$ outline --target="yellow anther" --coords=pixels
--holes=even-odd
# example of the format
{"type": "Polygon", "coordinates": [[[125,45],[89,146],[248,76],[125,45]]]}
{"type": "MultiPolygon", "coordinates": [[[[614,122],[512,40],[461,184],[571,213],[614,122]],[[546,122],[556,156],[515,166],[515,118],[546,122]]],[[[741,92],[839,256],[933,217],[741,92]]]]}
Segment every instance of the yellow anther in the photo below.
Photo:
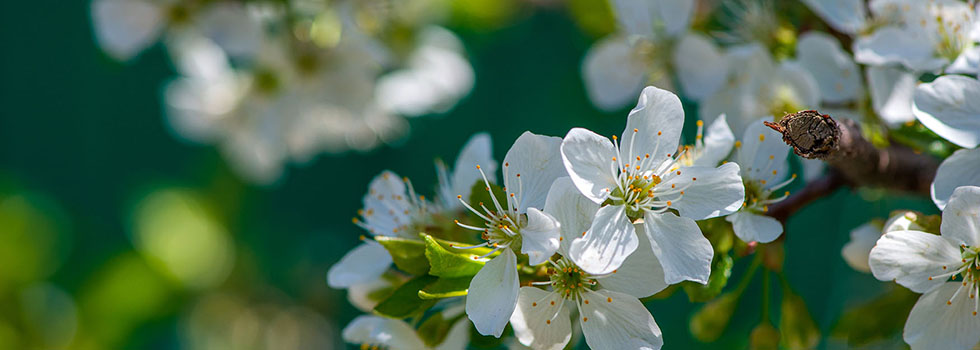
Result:
{"type": "Polygon", "coordinates": [[[703,126],[703,122],[702,120],[698,120],[696,123],[696,124],[698,127],[702,127],[703,126]]]}
{"type": "Polygon", "coordinates": [[[772,173],[773,175],[777,175],[777,170],[773,170],[772,173]]]}
{"type": "Polygon", "coordinates": [[[550,320],[546,320],[546,324],[550,325],[551,324],[551,320],[549,319],[550,320]]]}
{"type": "Polygon", "coordinates": [[[764,134],[760,134],[759,136],[759,140],[762,141],[766,140],[765,139],[765,135],[764,134]]]}
{"type": "Polygon", "coordinates": [[[481,169],[481,166],[480,165],[476,165],[477,170],[478,169],[481,169]]]}
{"type": "Polygon", "coordinates": [[[766,180],[760,180],[760,182],[763,186],[764,185],[766,184],[766,180]]]}
{"type": "Polygon", "coordinates": [[[662,135],[662,132],[658,131],[657,135],[660,136],[662,135]]]}
{"type": "Polygon", "coordinates": [[[612,302],[612,298],[611,297],[607,297],[607,303],[611,303],[612,302]]]}
{"type": "Polygon", "coordinates": [[[588,317],[583,317],[583,322],[587,322],[588,321],[588,317]]]}
{"type": "Polygon", "coordinates": [[[672,202],[671,201],[667,201],[667,206],[671,206],[672,204],[672,202]]]}
{"type": "Polygon", "coordinates": [[[584,302],[584,304],[589,305],[587,304],[591,304],[590,303],[588,299],[585,299],[584,302]]]}
{"type": "Polygon", "coordinates": [[[634,133],[638,132],[638,130],[639,129],[635,128],[633,129],[634,133]]]}
{"type": "Polygon", "coordinates": [[[617,140],[619,138],[615,135],[613,135],[612,138],[613,140],[617,140]]]}
{"type": "Polygon", "coordinates": [[[734,144],[736,148],[742,147],[740,146],[742,145],[741,141],[735,141],[735,144],[734,144]]]}
{"type": "Polygon", "coordinates": [[[532,307],[536,307],[537,303],[536,305],[536,302],[533,302],[532,305],[532,307]]]}

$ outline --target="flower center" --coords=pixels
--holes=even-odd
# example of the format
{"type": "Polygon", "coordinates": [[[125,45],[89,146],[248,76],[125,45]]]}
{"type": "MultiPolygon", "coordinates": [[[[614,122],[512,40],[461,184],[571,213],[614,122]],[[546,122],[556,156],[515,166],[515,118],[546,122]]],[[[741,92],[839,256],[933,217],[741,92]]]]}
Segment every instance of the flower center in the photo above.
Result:
{"type": "MultiPolygon", "coordinates": [[[[626,215],[633,220],[639,219],[647,212],[661,213],[666,211],[683,197],[684,191],[696,178],[692,177],[692,181],[685,184],[670,183],[669,185],[665,182],[681,175],[680,162],[688,148],[683,148],[674,154],[667,154],[666,158],[653,156],[649,153],[634,156],[633,142],[639,132],[638,128],[634,130],[628,146],[627,160],[612,157],[610,165],[612,176],[617,179],[617,187],[604,189],[609,192],[609,204],[625,206],[626,215]]],[[[612,138],[617,149],[624,154],[615,134],[612,138]]],[[[654,148],[652,155],[658,154],[658,149],[654,148]]],[[[657,131],[656,136],[661,136],[662,132],[657,131]]]]}
{"type": "MultiPolygon", "coordinates": [[[[516,174],[518,181],[518,189],[516,193],[504,188],[507,200],[506,209],[501,205],[493,192],[492,187],[481,167],[477,165],[483,179],[487,191],[496,210],[491,210],[482,202],[477,204],[482,211],[475,208],[465,201],[458,194],[457,198],[464,207],[485,221],[484,227],[473,226],[461,223],[457,219],[455,222],[458,226],[475,231],[482,231],[481,238],[488,242],[467,248],[474,248],[484,246],[488,246],[494,249],[486,255],[487,256],[498,250],[509,247],[516,252],[521,252],[522,237],[520,233],[522,228],[527,226],[528,220],[525,214],[519,213],[520,203],[520,191],[522,187],[521,174],[516,174]]],[[[504,175],[506,179],[509,164],[504,164],[504,175]]]]}
{"type": "MultiPolygon", "coordinates": [[[[417,238],[416,234],[421,231],[432,222],[432,209],[426,200],[425,196],[417,195],[407,176],[401,180],[407,188],[407,197],[399,194],[384,195],[370,188],[368,195],[377,198],[377,204],[358,210],[358,214],[363,220],[353,217],[352,222],[361,227],[373,235],[389,235],[402,236],[406,238],[417,238]]],[[[389,180],[390,174],[382,174],[385,180],[389,180]]]]}
{"type": "Polygon", "coordinates": [[[592,290],[592,287],[596,285],[597,281],[570,261],[566,259],[562,259],[555,263],[553,268],[549,268],[550,282],[555,292],[566,299],[575,301],[582,300],[584,293],[592,290]]]}
{"type": "Polygon", "coordinates": [[[960,283],[959,287],[949,300],[947,301],[947,305],[952,305],[953,301],[963,292],[964,296],[974,301],[974,306],[972,310],[968,310],[976,317],[980,308],[980,298],[977,297],[980,292],[980,246],[976,247],[972,247],[964,244],[960,246],[961,256],[961,264],[957,267],[943,265],[942,268],[946,273],[936,276],[929,277],[928,280],[941,279],[947,279],[952,282],[960,283]]]}

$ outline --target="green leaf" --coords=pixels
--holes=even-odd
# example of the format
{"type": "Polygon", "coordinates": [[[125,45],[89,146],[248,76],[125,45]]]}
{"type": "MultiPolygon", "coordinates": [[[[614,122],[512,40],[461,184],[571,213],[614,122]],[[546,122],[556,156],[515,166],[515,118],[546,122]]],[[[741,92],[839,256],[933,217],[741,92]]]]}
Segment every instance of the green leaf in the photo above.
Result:
{"type": "Polygon", "coordinates": [[[467,250],[465,253],[451,248],[446,248],[453,243],[447,243],[447,246],[443,246],[440,242],[428,235],[424,234],[420,234],[425,243],[425,250],[424,255],[428,260],[429,270],[429,274],[441,277],[456,277],[473,276],[482,268],[485,262],[476,259],[478,255],[470,254],[471,250],[467,250]]]}
{"type": "Polygon", "coordinates": [[[423,275],[427,273],[429,269],[428,261],[425,256],[425,243],[419,240],[408,239],[396,237],[380,236],[375,236],[374,239],[386,248],[392,257],[395,264],[401,270],[414,275],[423,275]]]}
{"type": "Polygon", "coordinates": [[[811,349],[816,347],[820,340],[820,332],[812,318],[803,299],[799,296],[788,289],[784,288],[784,292],[781,304],[781,315],[779,326],[783,348],[795,350],[798,349],[811,349]]]}
{"type": "Polygon", "coordinates": [[[723,334],[731,319],[739,299],[739,293],[728,293],[706,304],[692,316],[689,327],[693,336],[700,341],[705,342],[712,342],[716,340],[723,334]]]}
{"type": "Polygon", "coordinates": [[[463,276],[465,277],[445,278],[447,277],[440,278],[433,283],[419,291],[419,297],[423,299],[439,299],[467,295],[468,287],[473,276],[463,276]]]}
{"type": "Polygon", "coordinates": [[[889,338],[902,332],[906,320],[913,306],[918,299],[919,295],[899,286],[894,286],[892,290],[874,300],[845,312],[835,326],[832,332],[833,336],[847,339],[848,346],[859,347],[880,340],[889,338]]]}
{"type": "Polygon", "coordinates": [[[419,327],[417,331],[418,334],[425,344],[430,347],[434,347],[444,342],[451,328],[461,317],[465,317],[464,314],[460,314],[454,317],[446,318],[442,312],[434,314],[425,320],[419,327]]]}
{"type": "Polygon", "coordinates": [[[712,265],[711,273],[709,277],[708,284],[704,285],[694,282],[687,281],[681,284],[685,292],[688,296],[691,302],[706,302],[711,300],[720,294],[723,288],[727,285],[733,265],[733,260],[728,254],[716,256],[712,265]]]}
{"type": "Polygon", "coordinates": [[[382,315],[394,318],[405,318],[419,314],[435,304],[435,300],[424,300],[419,297],[419,291],[435,281],[436,277],[424,275],[413,278],[396,289],[389,297],[382,301],[375,307],[374,311],[382,315]]]}

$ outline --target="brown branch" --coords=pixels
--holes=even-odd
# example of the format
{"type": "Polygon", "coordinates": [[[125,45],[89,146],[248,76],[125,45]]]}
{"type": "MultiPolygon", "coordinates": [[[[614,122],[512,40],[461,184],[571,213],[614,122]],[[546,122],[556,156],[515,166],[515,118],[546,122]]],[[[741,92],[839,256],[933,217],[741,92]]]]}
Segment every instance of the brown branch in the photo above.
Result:
{"type": "Polygon", "coordinates": [[[885,148],[878,148],[862,136],[860,127],[855,121],[845,119],[838,122],[828,115],[822,115],[813,109],[785,115],[778,123],[765,122],[766,125],[782,134],[784,142],[793,147],[796,154],[809,159],[821,159],[839,173],[845,182],[853,186],[866,186],[881,187],[893,190],[929,195],[930,187],[938,166],[938,161],[930,156],[918,153],[906,147],[894,144],[885,148]]]}
{"type": "Polygon", "coordinates": [[[805,187],[786,198],[786,199],[771,205],[767,214],[783,223],[794,213],[814,201],[830,194],[847,184],[845,179],[838,170],[831,169],[823,176],[808,183],[805,187]]]}

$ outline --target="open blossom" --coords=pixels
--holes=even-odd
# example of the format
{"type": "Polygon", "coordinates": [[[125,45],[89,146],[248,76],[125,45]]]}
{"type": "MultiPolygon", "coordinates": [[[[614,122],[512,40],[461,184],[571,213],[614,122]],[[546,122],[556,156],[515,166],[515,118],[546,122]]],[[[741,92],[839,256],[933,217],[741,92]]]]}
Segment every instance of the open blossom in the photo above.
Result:
{"type": "Polygon", "coordinates": [[[561,145],[562,158],[573,182],[584,195],[596,203],[607,203],[598,210],[589,229],[573,242],[568,255],[585,271],[592,274],[613,273],[641,244],[634,225],[642,225],[653,250],[662,263],[667,284],[690,280],[706,283],[714,250],[694,221],[729,214],[741,207],[744,191],[737,164],[729,163],[716,168],[701,166],[683,167],[679,163],[678,145],[684,117],[680,101],[674,93],[648,86],[642,92],[637,105],[630,113],[621,140],[613,135],[615,143],[586,129],[576,128],[569,131],[561,145]]]}
{"type": "Polygon", "coordinates": [[[970,349],[980,341],[980,316],[976,315],[980,307],[980,231],[980,187],[964,186],[956,189],[942,213],[941,235],[912,230],[896,231],[885,233],[871,252],[869,261],[872,272],[877,279],[885,281],[894,281],[922,295],[913,308],[904,329],[904,340],[914,349],[970,349]]]}
{"type": "MultiPolygon", "coordinates": [[[[470,283],[465,312],[481,334],[500,337],[513,311],[517,301],[519,283],[517,267],[517,254],[526,254],[531,265],[541,264],[557,251],[559,244],[559,222],[552,216],[542,211],[552,182],[565,173],[557,152],[562,139],[525,132],[515,142],[504,158],[503,173],[506,204],[502,204],[491,191],[492,203],[478,203],[476,208],[458,196],[460,203],[486,222],[478,226],[470,225],[457,221],[460,227],[482,232],[482,238],[487,242],[472,247],[488,246],[494,249],[484,257],[499,251],[499,255],[490,260],[473,278],[470,283]]],[[[493,190],[481,166],[477,165],[488,192],[493,190]]]]}
{"type": "Polygon", "coordinates": [[[940,136],[953,143],[966,148],[976,148],[980,143],[980,81],[974,78],[955,75],[946,75],[939,77],[932,82],[919,85],[915,90],[913,110],[915,117],[925,126],[940,136]]]}
{"type": "Polygon", "coordinates": [[[854,43],[855,59],[861,63],[878,66],[900,64],[910,70],[921,72],[943,70],[950,72],[976,74],[980,60],[978,49],[972,45],[974,38],[970,35],[975,23],[974,9],[966,2],[952,1],[930,1],[905,0],[901,1],[874,1],[871,8],[877,20],[886,24],[878,27],[871,35],[859,37],[854,43]]]}
{"type": "MultiPolygon", "coordinates": [[[[368,192],[363,199],[364,208],[358,211],[361,218],[352,220],[372,236],[391,236],[412,239],[419,239],[417,235],[430,220],[432,214],[456,208],[443,208],[417,194],[408,178],[402,178],[390,171],[384,171],[371,181],[368,192]]],[[[383,273],[391,266],[392,258],[385,248],[375,241],[366,239],[366,241],[349,252],[328,270],[328,285],[334,288],[347,288],[370,283],[376,283],[383,273]]],[[[451,176],[452,180],[443,185],[450,188],[464,188],[468,191],[470,186],[455,186],[455,184],[474,184],[480,177],[479,173],[470,171],[479,161],[493,168],[496,164],[492,159],[490,139],[487,134],[480,133],[473,136],[464,147],[456,161],[456,169],[451,176]]]]}
{"type": "MultiPolygon", "coordinates": [[[[663,344],[661,331],[650,313],[638,299],[652,295],[666,288],[660,265],[647,240],[641,239],[641,249],[627,259],[619,270],[608,274],[596,275],[585,272],[571,259],[566,256],[556,261],[549,260],[548,281],[535,282],[520,289],[517,308],[510,319],[515,335],[522,344],[536,350],[562,350],[572,337],[572,322],[579,322],[587,343],[591,349],[659,349],[663,344]],[[570,318],[577,308],[577,319],[570,318]]],[[[599,205],[581,194],[570,179],[566,177],[555,181],[550,191],[545,209],[563,223],[561,231],[563,243],[580,236],[579,232],[589,227],[591,218],[599,209],[599,205]]],[[[567,253],[566,243],[560,250],[563,255],[567,253]]]]}
{"type": "Polygon", "coordinates": [[[595,43],[587,53],[583,61],[582,72],[588,94],[594,104],[603,110],[613,110],[626,106],[645,85],[669,86],[671,79],[670,73],[661,67],[674,67],[684,95],[695,100],[708,96],[723,85],[730,65],[722,53],[709,37],[688,31],[694,13],[695,0],[617,0],[610,2],[620,28],[618,32],[595,43]]]}
{"type": "Polygon", "coordinates": [[[728,216],[726,220],[733,223],[733,229],[736,235],[745,242],[755,241],[765,243],[775,240],[782,232],[782,226],[778,220],[766,215],[769,206],[788,197],[788,192],[781,193],[780,190],[796,178],[795,174],[788,176],[788,166],[787,157],[789,148],[781,139],[781,134],[766,126],[760,120],[748,126],[741,142],[737,143],[738,150],[737,161],[742,167],[741,175],[745,185],[745,200],[742,207],[738,212],[728,216]]]}

